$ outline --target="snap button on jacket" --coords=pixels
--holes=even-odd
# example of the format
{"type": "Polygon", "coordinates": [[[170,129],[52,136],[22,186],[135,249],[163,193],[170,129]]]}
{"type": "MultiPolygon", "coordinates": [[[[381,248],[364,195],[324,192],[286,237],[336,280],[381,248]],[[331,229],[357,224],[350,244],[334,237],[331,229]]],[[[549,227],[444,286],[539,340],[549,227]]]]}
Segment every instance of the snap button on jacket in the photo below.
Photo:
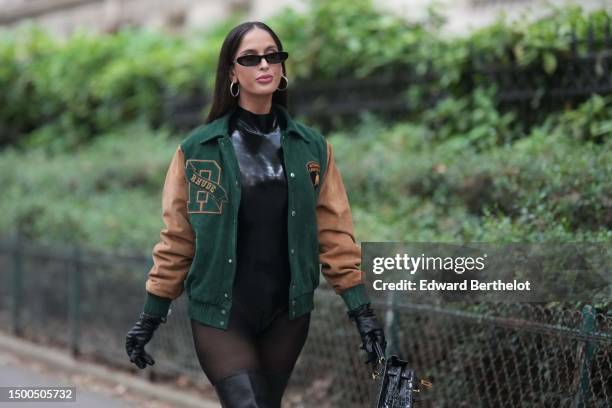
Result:
{"type": "MultiPolygon", "coordinates": [[[[235,108],[218,119],[195,129],[178,145],[167,172],[162,193],[162,217],[165,225],[160,234],[160,241],[152,248],[153,264],[145,284],[146,291],[145,312],[153,315],[166,316],[172,301],[187,291],[189,316],[201,323],[223,329],[227,329],[236,265],[237,222],[241,191],[240,171],[229,133],[229,119],[235,108]]],[[[277,105],[287,124],[281,135],[281,143],[288,187],[288,252],[290,268],[289,315],[291,320],[313,310],[314,291],[319,286],[319,272],[342,298],[349,311],[370,301],[365,290],[364,274],[361,270],[361,251],[355,241],[350,207],[342,179],[334,160],[332,147],[319,132],[292,119],[284,107],[277,105]]]]}

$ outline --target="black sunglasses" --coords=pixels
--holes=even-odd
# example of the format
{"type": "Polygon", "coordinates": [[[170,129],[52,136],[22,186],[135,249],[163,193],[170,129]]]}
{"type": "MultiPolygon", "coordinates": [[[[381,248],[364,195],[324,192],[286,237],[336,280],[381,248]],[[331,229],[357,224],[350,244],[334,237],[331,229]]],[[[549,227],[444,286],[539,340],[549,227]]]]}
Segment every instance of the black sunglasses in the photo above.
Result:
{"type": "Polygon", "coordinates": [[[288,53],[282,51],[280,52],[273,52],[268,54],[262,55],[246,55],[238,57],[235,62],[237,62],[241,65],[246,66],[254,66],[259,65],[263,57],[270,64],[276,64],[280,63],[284,61],[288,58],[288,53]]]}

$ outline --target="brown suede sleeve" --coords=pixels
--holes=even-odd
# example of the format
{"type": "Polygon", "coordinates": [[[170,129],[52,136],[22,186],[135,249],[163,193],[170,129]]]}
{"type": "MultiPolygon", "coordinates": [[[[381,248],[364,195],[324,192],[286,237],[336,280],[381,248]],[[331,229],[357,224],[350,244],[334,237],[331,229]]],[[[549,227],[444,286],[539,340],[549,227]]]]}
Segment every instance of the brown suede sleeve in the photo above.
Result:
{"type": "Polygon", "coordinates": [[[347,195],[339,170],[336,166],[332,150],[331,144],[327,141],[327,153],[328,161],[316,208],[319,245],[319,259],[322,266],[321,273],[334,289],[337,294],[341,294],[345,290],[360,284],[364,283],[364,274],[361,270],[361,249],[355,242],[351,212],[347,195]]]}
{"type": "Polygon", "coordinates": [[[194,254],[194,233],[188,217],[187,209],[188,193],[187,181],[185,177],[185,163],[184,154],[179,145],[167,170],[162,196],[162,217],[166,227],[160,231],[160,240],[153,248],[153,258],[154,264],[148,274],[148,278],[146,282],[146,291],[161,297],[172,299],[178,298],[183,293],[183,282],[189,270],[194,254]]]}

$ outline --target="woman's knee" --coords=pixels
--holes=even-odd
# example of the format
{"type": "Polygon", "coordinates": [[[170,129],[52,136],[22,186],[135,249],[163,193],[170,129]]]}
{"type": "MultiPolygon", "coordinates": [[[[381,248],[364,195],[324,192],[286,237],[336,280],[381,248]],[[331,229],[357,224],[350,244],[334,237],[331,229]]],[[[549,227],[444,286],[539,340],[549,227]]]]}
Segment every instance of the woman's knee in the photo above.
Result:
{"type": "Polygon", "coordinates": [[[214,384],[216,391],[223,408],[271,408],[281,407],[273,404],[267,378],[261,370],[243,369],[217,380],[214,384]]]}

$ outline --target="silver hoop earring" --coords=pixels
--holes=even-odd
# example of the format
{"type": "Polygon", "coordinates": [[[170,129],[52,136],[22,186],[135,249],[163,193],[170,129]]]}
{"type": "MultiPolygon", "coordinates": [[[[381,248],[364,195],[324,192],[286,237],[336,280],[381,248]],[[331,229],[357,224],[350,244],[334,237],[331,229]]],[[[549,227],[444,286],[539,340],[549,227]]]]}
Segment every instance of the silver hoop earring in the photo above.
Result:
{"type": "Polygon", "coordinates": [[[240,89],[239,84],[235,82],[232,81],[230,84],[230,93],[233,97],[237,97],[239,95],[240,89]],[[235,83],[238,87],[238,89],[236,93],[234,95],[233,90],[233,86],[235,83]]]}
{"type": "Polygon", "coordinates": [[[281,88],[277,88],[277,90],[281,91],[285,91],[287,89],[288,85],[289,82],[287,77],[284,75],[283,75],[280,77],[285,79],[286,83],[285,87],[281,88]]]}

